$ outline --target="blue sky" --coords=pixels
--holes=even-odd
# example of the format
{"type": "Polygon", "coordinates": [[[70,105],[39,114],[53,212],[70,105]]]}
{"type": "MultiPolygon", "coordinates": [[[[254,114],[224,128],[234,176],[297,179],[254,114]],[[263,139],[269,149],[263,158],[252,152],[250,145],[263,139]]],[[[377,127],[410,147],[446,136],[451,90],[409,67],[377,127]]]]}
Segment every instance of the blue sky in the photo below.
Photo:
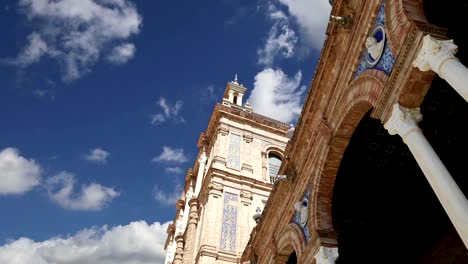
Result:
{"type": "Polygon", "coordinates": [[[0,6],[0,25],[3,35],[0,47],[0,198],[0,263],[109,263],[162,263],[166,225],[174,216],[173,203],[187,168],[191,166],[197,153],[196,143],[200,132],[204,131],[215,103],[220,102],[226,83],[238,74],[240,82],[249,89],[248,99],[254,111],[290,123],[295,123],[314,72],[331,8],[326,0],[282,0],[276,1],[258,0],[159,1],[127,0],[4,0],[0,6]],[[105,241],[138,239],[131,251],[140,257],[129,262],[117,245],[105,241]],[[98,249],[86,255],[75,251],[71,245],[81,249],[94,244],[98,249]],[[30,254],[31,249],[40,249],[30,254]]]}

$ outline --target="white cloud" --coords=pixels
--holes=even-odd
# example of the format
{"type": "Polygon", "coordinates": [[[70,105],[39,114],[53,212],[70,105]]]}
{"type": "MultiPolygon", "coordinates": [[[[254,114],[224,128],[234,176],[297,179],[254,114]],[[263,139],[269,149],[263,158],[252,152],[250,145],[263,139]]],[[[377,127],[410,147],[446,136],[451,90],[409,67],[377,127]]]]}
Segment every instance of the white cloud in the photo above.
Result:
{"type": "Polygon", "coordinates": [[[325,33],[328,23],[330,17],[331,7],[328,0],[280,0],[278,1],[288,7],[290,13],[297,21],[301,29],[301,32],[304,36],[306,41],[316,50],[320,50],[325,39],[325,33]]]}
{"type": "Polygon", "coordinates": [[[183,173],[183,169],[180,167],[167,167],[166,169],[165,167],[165,172],[173,174],[179,174],[183,173]]]}
{"type": "Polygon", "coordinates": [[[133,57],[134,49],[128,41],[131,36],[138,34],[142,23],[142,19],[133,3],[127,0],[57,0],[53,1],[45,0],[19,0],[19,5],[23,13],[27,15],[30,21],[38,26],[38,30],[28,37],[29,43],[13,61],[16,65],[27,66],[38,61],[46,54],[59,62],[64,70],[63,79],[69,81],[79,78],[87,72],[91,71],[92,66],[97,62],[103,53],[115,59],[114,52],[120,53],[119,64],[133,57]]]}
{"type": "Polygon", "coordinates": [[[174,206],[176,202],[180,197],[182,191],[182,187],[179,183],[178,186],[177,184],[172,192],[166,192],[162,190],[161,189],[158,185],[155,185],[153,189],[153,196],[156,201],[157,201],[159,205],[166,206],[174,206]]]}
{"type": "Polygon", "coordinates": [[[34,160],[25,158],[20,155],[18,150],[14,148],[7,148],[0,151],[0,195],[15,194],[22,194],[29,191],[36,186],[40,184],[41,180],[41,174],[42,170],[39,164],[37,164],[34,160]]]}
{"type": "Polygon", "coordinates": [[[248,100],[252,107],[254,112],[288,123],[292,122],[300,113],[302,108],[301,101],[301,96],[307,87],[301,85],[302,73],[299,71],[294,77],[290,78],[280,69],[275,70],[268,68],[258,73],[255,77],[254,87],[248,100]]]}
{"type": "Polygon", "coordinates": [[[23,67],[29,66],[29,65],[39,61],[43,55],[47,54],[48,50],[48,46],[46,42],[42,38],[40,34],[36,32],[32,32],[28,37],[28,45],[25,47],[23,49],[16,59],[9,61],[13,64],[23,67]]]}
{"type": "Polygon", "coordinates": [[[183,163],[187,161],[188,160],[184,153],[184,150],[181,148],[172,148],[168,146],[163,146],[163,148],[162,153],[158,156],[153,158],[152,161],[155,162],[166,162],[183,163]]]}
{"type": "Polygon", "coordinates": [[[80,194],[74,193],[75,185],[75,178],[73,174],[64,171],[56,175],[47,179],[46,186],[50,199],[64,208],[74,210],[87,210],[96,211],[102,209],[116,197],[121,194],[112,188],[102,186],[102,185],[94,183],[87,185],[82,185],[80,194]]]}
{"type": "Polygon", "coordinates": [[[128,62],[129,60],[133,58],[136,50],[135,45],[130,43],[126,43],[115,47],[114,48],[110,55],[108,56],[108,60],[113,63],[116,64],[124,64],[128,62]]]}
{"type": "Polygon", "coordinates": [[[85,263],[94,264],[145,264],[164,263],[165,254],[164,247],[165,241],[167,236],[166,232],[169,222],[163,224],[156,222],[150,225],[143,221],[136,221],[123,226],[117,226],[109,229],[107,226],[84,229],[72,236],[62,237],[55,237],[45,241],[40,242],[36,242],[27,238],[22,238],[8,243],[0,247],[0,263],[17,264],[81,264],[85,263]]]}
{"type": "Polygon", "coordinates": [[[295,46],[298,41],[295,31],[290,27],[288,18],[282,11],[278,10],[272,5],[270,5],[268,10],[270,19],[274,22],[267,39],[263,48],[257,50],[258,60],[259,64],[267,66],[271,66],[276,58],[281,55],[284,58],[291,58],[294,54],[295,46]]]}
{"type": "Polygon", "coordinates": [[[158,125],[168,120],[172,120],[176,123],[185,123],[185,119],[183,117],[179,116],[179,113],[184,103],[180,100],[176,101],[174,105],[171,105],[164,97],[160,97],[157,103],[163,112],[152,115],[151,120],[151,124],[156,125],[158,125]]]}
{"type": "Polygon", "coordinates": [[[96,148],[92,150],[91,149],[89,153],[85,155],[85,159],[93,162],[102,163],[102,164],[107,163],[107,159],[110,154],[109,152],[101,148],[96,148]]]}

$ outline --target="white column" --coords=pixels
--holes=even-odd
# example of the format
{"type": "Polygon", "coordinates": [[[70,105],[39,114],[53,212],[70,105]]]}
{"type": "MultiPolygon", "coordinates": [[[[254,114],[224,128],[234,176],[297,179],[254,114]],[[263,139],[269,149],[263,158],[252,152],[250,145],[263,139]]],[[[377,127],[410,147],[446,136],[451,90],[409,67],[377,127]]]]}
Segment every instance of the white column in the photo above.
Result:
{"type": "Polygon", "coordinates": [[[335,262],[338,258],[339,254],[338,253],[338,248],[327,247],[321,246],[319,249],[319,251],[315,257],[316,263],[317,264],[335,264],[335,262]]]}
{"type": "Polygon", "coordinates": [[[239,93],[237,97],[237,105],[242,106],[243,94],[241,94],[239,93]]]}
{"type": "Polygon", "coordinates": [[[409,148],[426,177],[435,193],[467,248],[468,248],[468,201],[450,174],[421,131],[417,124],[422,118],[419,108],[415,109],[410,109],[402,107],[398,104],[394,104],[392,115],[384,126],[391,135],[399,134],[409,148]]]}
{"type": "Polygon", "coordinates": [[[413,62],[413,66],[416,67],[422,71],[427,71],[431,70],[438,74],[441,78],[445,80],[468,102],[468,70],[454,55],[457,51],[457,47],[453,42],[453,40],[437,40],[428,35],[423,38],[423,44],[416,58],[413,62]]]}
{"type": "Polygon", "coordinates": [[[228,93],[228,99],[230,103],[233,103],[234,99],[234,92],[233,90],[229,90],[228,93]]]}
{"type": "Polygon", "coordinates": [[[189,214],[189,204],[190,198],[191,200],[193,196],[193,192],[191,187],[190,186],[186,194],[185,200],[185,204],[182,221],[181,228],[181,233],[184,233],[187,226],[189,214]]]}
{"type": "Polygon", "coordinates": [[[197,176],[194,194],[194,197],[198,197],[199,193],[201,189],[202,182],[204,174],[205,167],[207,159],[206,153],[207,152],[203,151],[199,158],[198,163],[199,161],[199,166],[197,176]]]}

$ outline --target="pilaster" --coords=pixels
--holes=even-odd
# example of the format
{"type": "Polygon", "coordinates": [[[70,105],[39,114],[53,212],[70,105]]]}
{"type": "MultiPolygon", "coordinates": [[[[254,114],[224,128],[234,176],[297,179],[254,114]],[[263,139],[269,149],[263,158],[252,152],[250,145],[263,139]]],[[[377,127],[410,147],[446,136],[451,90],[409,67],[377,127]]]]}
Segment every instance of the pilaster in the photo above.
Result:
{"type": "Polygon", "coordinates": [[[183,259],[183,263],[186,264],[190,263],[192,259],[193,253],[193,246],[195,238],[195,234],[198,222],[199,217],[198,214],[198,200],[199,199],[195,198],[189,201],[190,212],[189,213],[189,218],[187,228],[185,234],[185,241],[183,259]]]}

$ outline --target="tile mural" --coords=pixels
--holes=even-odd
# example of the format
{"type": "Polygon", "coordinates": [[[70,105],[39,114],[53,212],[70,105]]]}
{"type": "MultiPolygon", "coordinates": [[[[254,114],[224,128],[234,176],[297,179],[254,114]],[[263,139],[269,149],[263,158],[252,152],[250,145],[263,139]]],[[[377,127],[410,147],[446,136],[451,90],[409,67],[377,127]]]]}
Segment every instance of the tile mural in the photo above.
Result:
{"type": "Polygon", "coordinates": [[[221,235],[220,250],[235,253],[236,247],[237,225],[237,207],[238,195],[229,193],[226,192],[224,196],[224,206],[223,211],[222,230],[221,235]]]}
{"type": "Polygon", "coordinates": [[[229,152],[227,164],[228,167],[236,169],[240,169],[240,149],[241,137],[240,135],[232,134],[231,132],[230,139],[229,152]]]}

